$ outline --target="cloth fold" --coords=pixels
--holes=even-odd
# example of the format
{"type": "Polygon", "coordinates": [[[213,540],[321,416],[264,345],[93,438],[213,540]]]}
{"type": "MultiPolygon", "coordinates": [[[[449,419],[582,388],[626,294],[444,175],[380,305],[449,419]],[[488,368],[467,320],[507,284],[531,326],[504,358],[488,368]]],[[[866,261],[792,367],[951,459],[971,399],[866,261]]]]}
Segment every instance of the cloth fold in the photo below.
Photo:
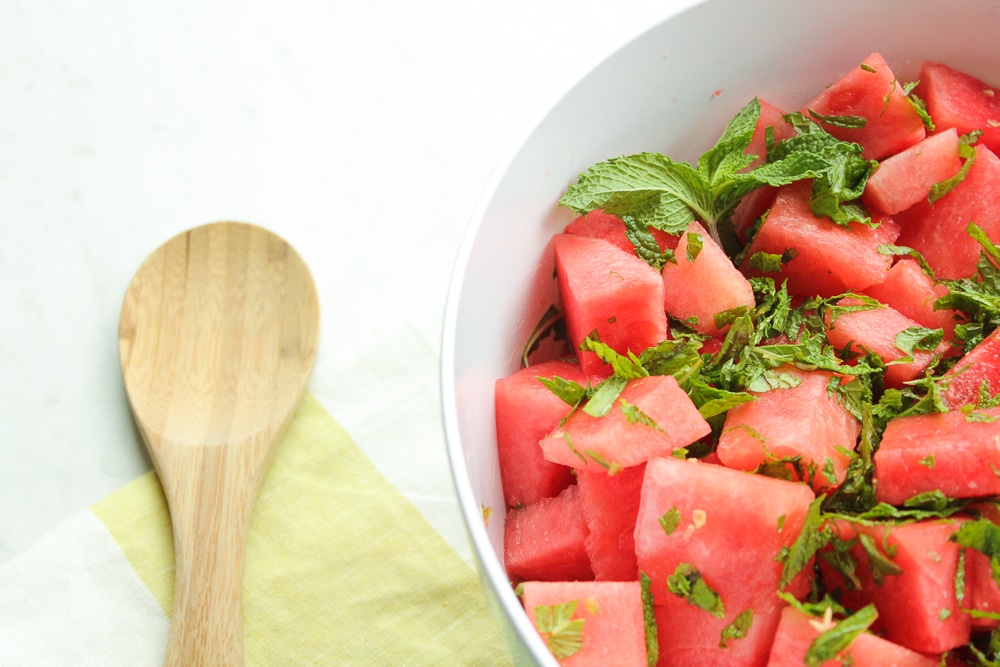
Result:
{"type": "MultiPolygon", "coordinates": [[[[250,666],[317,665],[507,665],[511,662],[474,573],[403,495],[385,479],[316,400],[307,393],[278,448],[256,503],[246,553],[243,603],[246,665],[250,666]]],[[[104,531],[114,539],[67,537],[60,542],[61,556],[42,544],[0,569],[0,591],[9,584],[7,601],[0,601],[0,665],[158,665],[165,653],[165,632],[173,594],[173,551],[167,507],[156,475],[148,473],[96,504],[73,528],[77,532],[104,531]],[[77,594],[65,587],[38,586],[38,577],[66,577],[66,573],[33,572],[28,557],[36,561],[40,554],[51,560],[45,567],[71,571],[85,560],[95,559],[94,549],[121,550],[100,561],[101,576],[85,575],[93,582],[77,594]],[[130,636],[130,655],[101,654],[93,639],[119,619],[138,615],[149,618],[147,643],[130,636]],[[48,626],[43,631],[62,637],[64,659],[41,637],[47,614],[66,626],[56,633],[48,626]],[[88,642],[67,642],[82,624],[91,627],[88,642]],[[144,591],[118,594],[124,584],[144,591]],[[17,632],[11,631],[13,618],[22,619],[17,632]],[[4,605],[12,623],[4,620],[4,605]]],[[[107,650],[121,651],[108,631],[107,650]]]]}

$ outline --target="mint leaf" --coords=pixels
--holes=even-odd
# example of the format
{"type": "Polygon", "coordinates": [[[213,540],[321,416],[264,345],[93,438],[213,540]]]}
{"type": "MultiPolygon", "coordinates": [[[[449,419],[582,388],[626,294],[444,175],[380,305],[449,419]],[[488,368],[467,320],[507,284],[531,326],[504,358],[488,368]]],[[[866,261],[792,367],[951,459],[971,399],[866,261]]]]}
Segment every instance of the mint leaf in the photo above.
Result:
{"type": "Polygon", "coordinates": [[[672,508],[662,515],[659,519],[659,523],[665,534],[669,536],[676,530],[680,523],[681,518],[679,509],[675,505],[672,508]]]}
{"type": "Polygon", "coordinates": [[[567,602],[551,606],[545,605],[539,605],[534,608],[535,616],[535,626],[546,642],[549,649],[556,658],[561,660],[572,656],[582,648],[583,640],[584,619],[572,619],[578,604],[578,600],[572,600],[567,602]]]}
{"type": "Polygon", "coordinates": [[[900,256],[911,257],[917,261],[925,275],[929,276],[932,280],[936,280],[933,270],[921,253],[909,247],[890,244],[880,244],[877,248],[877,252],[880,254],[899,257],[900,256]]]}
{"type": "Polygon", "coordinates": [[[994,580],[1000,585],[1000,527],[985,518],[977,520],[964,522],[959,529],[950,539],[964,547],[973,549],[990,559],[991,568],[994,580]]]}
{"type": "Polygon", "coordinates": [[[587,389],[574,381],[566,380],[558,376],[550,378],[536,375],[536,379],[568,405],[574,408],[578,406],[587,396],[587,389]]]}
{"type": "Polygon", "coordinates": [[[965,159],[959,170],[954,176],[939,183],[932,185],[928,195],[928,202],[932,204],[952,191],[958,185],[965,180],[976,158],[977,152],[973,146],[963,141],[960,145],[960,157],[965,159]]]}
{"type": "Polygon", "coordinates": [[[894,339],[894,346],[908,355],[912,355],[914,351],[933,351],[939,346],[943,339],[944,331],[941,329],[932,329],[918,326],[916,327],[910,327],[899,332],[894,339]]]}
{"type": "Polygon", "coordinates": [[[637,256],[659,271],[668,263],[676,263],[676,259],[672,249],[661,249],[656,239],[650,231],[648,225],[638,222],[632,215],[622,215],[626,230],[626,236],[633,245],[637,256]]]}
{"type": "Polygon", "coordinates": [[[634,155],[620,157],[596,164],[580,175],[577,183],[569,187],[560,204],[580,214],[585,214],[593,210],[602,209],[607,213],[621,217],[631,216],[639,223],[676,235],[683,233],[695,218],[708,219],[712,204],[711,189],[704,176],[690,165],[657,153],[641,153],[634,155]]]}
{"type": "Polygon", "coordinates": [[[827,115],[821,114],[811,109],[808,109],[808,114],[818,121],[823,124],[841,128],[854,129],[864,128],[867,123],[867,119],[861,116],[849,115],[827,115]]]}
{"type": "Polygon", "coordinates": [[[654,599],[651,588],[651,578],[643,572],[639,572],[645,634],[645,640],[647,651],[647,667],[656,667],[659,657],[658,631],[655,614],[654,599]]]}
{"type": "Polygon", "coordinates": [[[840,621],[833,627],[819,635],[811,644],[804,658],[804,664],[808,667],[817,667],[840,656],[842,652],[849,648],[856,638],[870,627],[878,617],[878,613],[874,605],[869,604],[854,614],[840,621]]]}
{"type": "Polygon", "coordinates": [[[722,629],[719,647],[725,649],[732,641],[744,638],[752,627],[754,614],[752,609],[747,609],[736,616],[732,622],[722,629]]]}
{"type": "Polygon", "coordinates": [[[719,618],[725,618],[724,606],[720,597],[704,580],[696,568],[691,563],[681,563],[667,580],[668,591],[684,599],[690,604],[706,611],[719,618]]]}
{"type": "Polygon", "coordinates": [[[820,496],[810,504],[800,533],[789,548],[778,557],[783,566],[778,589],[785,589],[807,565],[816,553],[830,542],[832,533],[826,528],[821,508],[825,496],[820,496]]]}

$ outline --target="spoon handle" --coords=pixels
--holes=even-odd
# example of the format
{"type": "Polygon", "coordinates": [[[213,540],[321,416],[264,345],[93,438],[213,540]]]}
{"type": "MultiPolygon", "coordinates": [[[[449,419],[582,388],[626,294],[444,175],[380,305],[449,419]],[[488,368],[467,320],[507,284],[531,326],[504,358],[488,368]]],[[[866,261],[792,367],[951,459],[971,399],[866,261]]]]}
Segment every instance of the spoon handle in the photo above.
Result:
{"type": "Polygon", "coordinates": [[[175,586],[172,622],[165,663],[167,667],[240,667],[244,666],[241,600],[245,546],[252,508],[264,466],[240,447],[206,447],[172,447],[171,465],[162,467],[167,474],[163,482],[172,518],[175,555],[175,586]]]}

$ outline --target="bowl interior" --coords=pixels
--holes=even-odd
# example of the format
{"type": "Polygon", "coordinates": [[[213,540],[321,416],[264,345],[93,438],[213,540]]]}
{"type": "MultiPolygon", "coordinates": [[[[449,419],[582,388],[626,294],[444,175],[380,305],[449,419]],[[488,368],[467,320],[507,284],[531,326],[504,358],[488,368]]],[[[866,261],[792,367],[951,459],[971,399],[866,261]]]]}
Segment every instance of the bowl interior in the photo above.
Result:
{"type": "Polygon", "coordinates": [[[550,284],[551,266],[543,261],[546,244],[573,216],[556,205],[566,186],[593,163],[623,154],[655,150],[689,162],[713,144],[733,114],[756,95],[790,111],[800,107],[872,52],[880,51],[903,83],[915,79],[924,60],[942,61],[992,83],[1000,83],[1000,48],[996,39],[1000,25],[1000,1],[842,0],[824,3],[803,3],[796,0],[711,0],[672,16],[633,40],[580,80],[516,142],[486,188],[470,224],[457,262],[446,311],[442,356],[442,382],[445,429],[457,492],[486,591],[510,636],[519,663],[556,665],[522,612],[502,567],[504,507],[496,456],[493,410],[493,382],[518,369],[521,346],[551,301],[538,284],[550,284]],[[484,507],[493,511],[485,522],[484,507]]]}

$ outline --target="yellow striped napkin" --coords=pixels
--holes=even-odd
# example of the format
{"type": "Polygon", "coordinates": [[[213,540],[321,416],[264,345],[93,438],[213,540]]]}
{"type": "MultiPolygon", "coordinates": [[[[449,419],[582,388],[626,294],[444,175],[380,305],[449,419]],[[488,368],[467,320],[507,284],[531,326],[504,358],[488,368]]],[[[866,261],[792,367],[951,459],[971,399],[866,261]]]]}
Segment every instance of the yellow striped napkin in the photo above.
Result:
{"type": "MultiPolygon", "coordinates": [[[[247,666],[373,665],[508,665],[510,660],[472,570],[417,511],[373,466],[349,437],[312,396],[306,395],[277,452],[256,504],[245,562],[244,617],[247,666]]],[[[173,555],[168,513],[158,480],[153,472],[127,485],[91,508],[166,615],[172,607],[173,555]]]]}

